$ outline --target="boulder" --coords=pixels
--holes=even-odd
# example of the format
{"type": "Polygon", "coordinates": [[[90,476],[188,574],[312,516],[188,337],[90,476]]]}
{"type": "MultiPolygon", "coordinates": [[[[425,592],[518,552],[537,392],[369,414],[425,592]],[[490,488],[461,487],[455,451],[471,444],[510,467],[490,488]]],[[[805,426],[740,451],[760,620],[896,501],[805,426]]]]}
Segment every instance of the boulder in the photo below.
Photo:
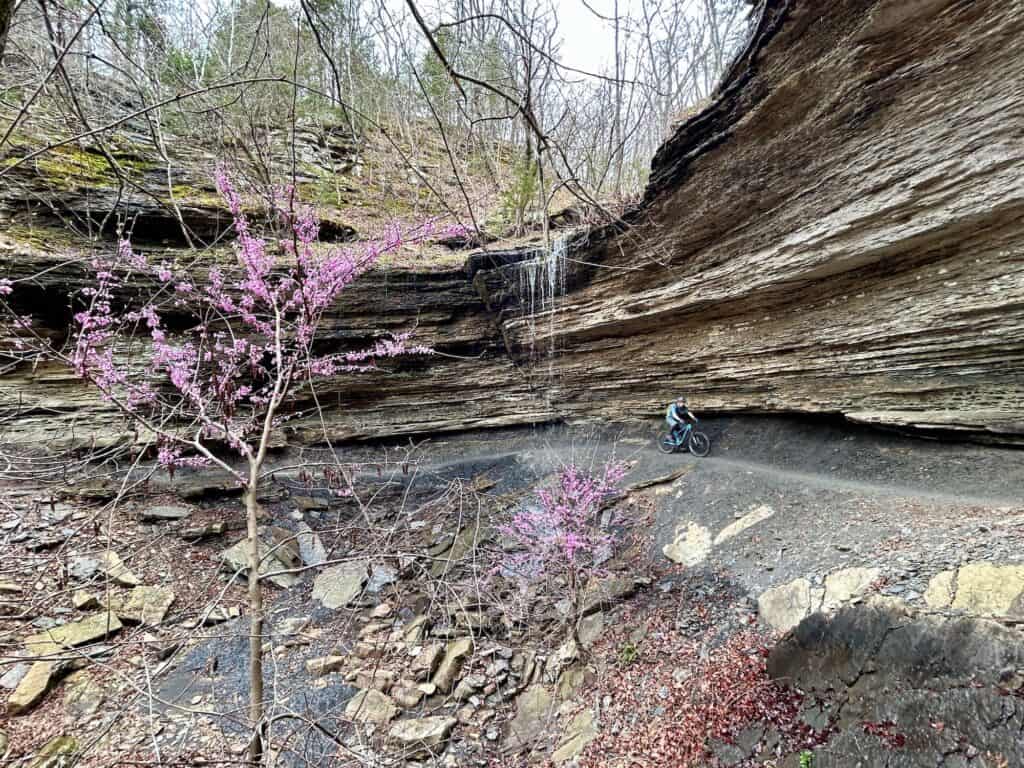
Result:
{"type": "Polygon", "coordinates": [[[466,676],[459,681],[454,690],[452,696],[457,701],[465,701],[486,685],[487,681],[484,676],[471,674],[466,676]]]}
{"type": "Polygon", "coordinates": [[[924,594],[925,603],[932,609],[942,609],[950,607],[953,601],[954,593],[954,580],[957,572],[953,570],[945,570],[932,577],[924,594]]]}
{"type": "Polygon", "coordinates": [[[394,724],[389,731],[390,738],[402,746],[403,754],[406,758],[428,757],[438,755],[443,751],[452,730],[457,723],[455,717],[437,716],[403,720],[394,724]]]}
{"type": "Polygon", "coordinates": [[[639,583],[634,578],[612,574],[589,581],[582,597],[582,615],[588,615],[602,608],[610,606],[634,594],[639,583]]]}
{"type": "Polygon", "coordinates": [[[404,708],[412,708],[418,705],[425,695],[425,691],[421,687],[414,684],[410,681],[399,681],[399,683],[392,687],[390,694],[394,701],[400,706],[404,708]]]}
{"type": "Polygon", "coordinates": [[[398,676],[394,671],[381,668],[373,669],[360,669],[349,675],[357,687],[365,689],[374,689],[386,694],[390,690],[398,676]]]}
{"type": "Polygon", "coordinates": [[[820,610],[829,611],[836,609],[841,605],[865,594],[871,586],[881,575],[881,569],[876,567],[854,567],[834,571],[825,578],[824,594],[820,610]]]}
{"type": "Polygon", "coordinates": [[[777,631],[787,631],[801,622],[821,600],[819,596],[816,600],[818,590],[812,590],[810,582],[804,578],[798,578],[786,584],[768,589],[758,597],[758,607],[761,618],[777,631]]]}
{"type": "Polygon", "coordinates": [[[698,565],[706,559],[712,548],[712,538],[710,530],[706,527],[691,521],[679,525],[676,529],[673,541],[663,547],[663,553],[666,557],[674,562],[690,567],[698,565]]]}
{"type": "Polygon", "coordinates": [[[349,721],[364,723],[381,723],[388,722],[396,717],[400,711],[391,698],[385,694],[374,689],[366,689],[358,691],[349,701],[345,710],[345,716],[349,721]]]}
{"type": "Polygon", "coordinates": [[[338,609],[346,606],[361,594],[363,585],[367,579],[367,561],[363,559],[357,559],[327,568],[320,572],[315,579],[313,587],[313,599],[318,601],[325,607],[331,609],[338,609]]]}

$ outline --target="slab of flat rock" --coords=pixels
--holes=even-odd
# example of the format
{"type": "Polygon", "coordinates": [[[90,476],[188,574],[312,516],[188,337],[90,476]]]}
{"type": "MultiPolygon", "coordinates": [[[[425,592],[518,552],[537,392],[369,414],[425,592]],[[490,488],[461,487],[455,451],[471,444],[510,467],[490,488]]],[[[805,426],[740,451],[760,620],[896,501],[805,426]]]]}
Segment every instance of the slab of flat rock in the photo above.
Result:
{"type": "Polygon", "coordinates": [[[95,595],[84,590],[76,590],[72,596],[72,603],[77,610],[85,610],[95,608],[99,606],[99,600],[95,595]]]}
{"type": "Polygon", "coordinates": [[[90,717],[99,711],[105,700],[105,692],[100,684],[83,672],[78,672],[66,681],[67,691],[64,697],[64,708],[68,715],[75,719],[90,717]]]}
{"type": "Polygon", "coordinates": [[[0,678],[0,687],[8,690],[12,690],[16,689],[29,670],[31,665],[27,662],[21,662],[10,666],[0,678]]]}
{"type": "Polygon", "coordinates": [[[365,591],[370,594],[379,594],[381,590],[398,580],[398,572],[389,566],[380,564],[374,564],[371,568],[371,574],[365,585],[365,591]]]}
{"type": "Polygon", "coordinates": [[[140,520],[146,522],[162,522],[179,521],[189,517],[192,513],[192,508],[180,505],[160,505],[149,507],[141,511],[139,515],[140,520]]]}
{"type": "Polygon", "coordinates": [[[975,562],[960,567],[956,575],[955,588],[955,595],[952,602],[952,608],[965,611],[971,615],[1008,617],[1017,619],[1024,618],[1024,565],[1001,565],[985,562],[975,562]]]}
{"type": "Polygon", "coordinates": [[[788,631],[800,623],[820,600],[815,598],[820,590],[812,590],[810,582],[804,578],[798,578],[786,584],[768,589],[758,597],[758,607],[761,618],[777,631],[788,631]]]}
{"type": "Polygon", "coordinates": [[[71,559],[68,569],[68,573],[71,578],[79,580],[87,580],[93,577],[100,569],[100,561],[95,558],[83,556],[76,556],[71,559]]]}
{"type": "Polygon", "coordinates": [[[598,733],[597,724],[593,714],[589,709],[585,709],[576,715],[565,729],[557,747],[550,757],[554,763],[559,764],[572,760],[580,755],[589,743],[597,737],[598,733]]]}
{"type": "Polygon", "coordinates": [[[318,566],[327,561],[327,550],[319,536],[304,522],[299,522],[296,526],[296,537],[302,562],[308,566],[318,566]]]}
{"type": "Polygon", "coordinates": [[[40,661],[32,664],[27,673],[7,700],[7,712],[11,715],[22,715],[29,711],[41,702],[49,689],[55,672],[56,662],[40,661]]]}
{"type": "Polygon", "coordinates": [[[464,637],[451,642],[446,647],[445,654],[431,680],[436,685],[438,690],[444,693],[450,693],[466,659],[473,652],[473,639],[469,637],[464,637]]]}
{"type": "Polygon", "coordinates": [[[516,714],[507,726],[506,745],[509,750],[516,750],[529,747],[546,735],[554,720],[554,698],[545,686],[535,684],[528,687],[516,700],[516,714]]]}
{"type": "Polygon", "coordinates": [[[332,655],[330,656],[308,659],[305,664],[308,673],[313,676],[323,676],[342,669],[348,657],[332,655]]]}
{"type": "Polygon", "coordinates": [[[349,721],[364,723],[383,723],[391,721],[399,714],[400,710],[389,696],[379,691],[372,689],[358,691],[350,700],[345,708],[345,716],[349,721]]]}
{"type": "Polygon", "coordinates": [[[881,575],[881,569],[876,567],[853,567],[834,571],[826,577],[824,587],[825,591],[820,610],[829,611],[836,609],[841,605],[864,595],[870,587],[881,575]]]}
{"type": "Polygon", "coordinates": [[[64,766],[72,765],[74,756],[78,753],[78,743],[74,737],[67,735],[62,735],[52,739],[39,750],[29,768],[64,768],[64,766]]]}
{"type": "Polygon", "coordinates": [[[64,649],[80,646],[104,638],[117,632],[122,628],[122,623],[117,615],[106,610],[76,622],[64,624],[26,638],[25,643],[27,649],[31,654],[36,656],[52,654],[64,649]]]}
{"type": "Polygon", "coordinates": [[[141,584],[141,580],[126,567],[118,554],[112,550],[108,550],[102,554],[100,561],[100,567],[107,576],[116,583],[122,586],[134,587],[141,584]]]}
{"type": "MultiPolygon", "coordinates": [[[[291,567],[273,554],[270,547],[260,539],[259,546],[260,565],[258,570],[262,579],[283,589],[289,589],[298,582],[298,575],[289,573],[277,573],[291,567]]],[[[244,575],[248,574],[249,566],[249,538],[244,538],[220,554],[223,569],[231,573],[240,572],[244,575]]]]}
{"type": "Polygon", "coordinates": [[[313,599],[318,601],[325,607],[329,609],[338,609],[347,605],[361,593],[363,585],[368,577],[367,569],[368,563],[363,559],[358,559],[325,569],[318,574],[313,584],[313,599]]]}
{"type": "Polygon", "coordinates": [[[127,596],[123,597],[112,598],[108,607],[118,615],[124,623],[156,626],[162,623],[175,599],[175,593],[170,588],[154,586],[137,586],[127,596]]]}
{"type": "Polygon", "coordinates": [[[406,758],[427,757],[441,753],[457,721],[454,717],[433,716],[414,719],[402,720],[394,724],[389,731],[390,738],[399,743],[403,749],[403,753],[406,758]]]}
{"type": "Polygon", "coordinates": [[[757,506],[737,520],[725,527],[715,538],[713,544],[717,546],[723,543],[745,531],[749,528],[774,516],[775,512],[773,508],[767,505],[762,505],[757,506]]]}

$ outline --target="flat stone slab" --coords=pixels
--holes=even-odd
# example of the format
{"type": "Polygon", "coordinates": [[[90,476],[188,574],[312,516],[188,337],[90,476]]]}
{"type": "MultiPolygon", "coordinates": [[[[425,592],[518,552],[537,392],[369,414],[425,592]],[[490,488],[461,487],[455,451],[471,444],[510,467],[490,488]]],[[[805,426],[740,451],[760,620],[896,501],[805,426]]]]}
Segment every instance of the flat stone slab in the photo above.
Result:
{"type": "Polygon", "coordinates": [[[713,542],[710,530],[704,526],[694,522],[688,522],[677,527],[673,541],[663,547],[663,554],[672,561],[690,567],[695,566],[703,562],[711,551],[713,542]]]}
{"type": "Polygon", "coordinates": [[[312,597],[325,607],[331,609],[337,609],[346,606],[361,593],[363,585],[368,577],[368,562],[363,559],[358,559],[325,569],[318,574],[314,582],[312,597]]]}
{"type": "Polygon", "coordinates": [[[432,716],[414,719],[402,720],[394,724],[389,731],[389,737],[404,747],[403,756],[410,758],[439,754],[457,722],[456,717],[432,716]]]}
{"type": "Polygon", "coordinates": [[[112,580],[119,585],[133,587],[141,584],[141,580],[126,567],[118,554],[112,550],[108,550],[102,554],[100,561],[100,566],[104,573],[112,580]]]}
{"type": "Polygon", "coordinates": [[[391,721],[399,714],[400,710],[389,696],[379,691],[372,689],[358,691],[349,701],[345,710],[345,717],[353,722],[368,723],[383,723],[391,721]]]}
{"type": "Polygon", "coordinates": [[[473,641],[471,637],[464,637],[449,643],[445,650],[445,654],[432,678],[431,682],[443,693],[447,693],[451,691],[466,659],[473,651],[473,641]]]}
{"type": "Polygon", "coordinates": [[[506,746],[510,749],[519,749],[531,746],[545,735],[554,721],[554,698],[547,688],[536,683],[527,688],[516,700],[516,714],[507,726],[506,746]]]}
{"type": "Polygon", "coordinates": [[[749,528],[774,516],[775,512],[773,508],[767,505],[759,505],[746,514],[723,529],[714,539],[714,545],[719,545],[743,532],[749,528]]]}
{"type": "Polygon", "coordinates": [[[33,664],[29,669],[7,701],[7,713],[14,716],[24,714],[40,703],[48,691],[51,684],[56,666],[56,662],[40,661],[33,664]]]}
{"type": "Polygon", "coordinates": [[[139,515],[139,519],[145,522],[157,522],[178,521],[189,517],[192,513],[192,508],[179,505],[158,505],[142,510],[139,515]]]}
{"type": "Polygon", "coordinates": [[[99,613],[82,620],[62,625],[28,637],[24,640],[27,649],[33,656],[49,655],[64,649],[80,646],[106,637],[119,631],[123,624],[115,613],[107,611],[99,613]]]}
{"type": "Polygon", "coordinates": [[[162,623],[175,599],[175,594],[170,588],[154,586],[137,586],[125,597],[112,599],[108,606],[113,611],[126,623],[156,626],[162,623]]]}

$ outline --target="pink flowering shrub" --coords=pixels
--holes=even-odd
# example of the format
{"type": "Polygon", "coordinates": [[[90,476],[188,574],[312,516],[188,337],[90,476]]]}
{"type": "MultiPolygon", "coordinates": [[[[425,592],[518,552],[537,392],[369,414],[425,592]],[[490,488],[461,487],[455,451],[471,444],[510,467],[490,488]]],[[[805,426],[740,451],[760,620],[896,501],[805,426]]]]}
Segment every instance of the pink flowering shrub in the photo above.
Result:
{"type": "MultiPolygon", "coordinates": [[[[314,344],[325,313],[345,289],[387,253],[436,233],[431,221],[408,233],[391,226],[380,240],[349,247],[324,249],[318,245],[319,224],[311,207],[296,207],[291,189],[278,196],[289,204],[276,209],[282,233],[274,242],[254,232],[232,181],[221,167],[215,182],[233,217],[237,271],[211,266],[205,277],[181,271],[166,263],[151,264],[122,240],[115,261],[95,260],[95,283],[82,291],[88,305],[74,316],[76,326],[71,362],[78,375],[95,385],[102,395],[151,428],[160,436],[159,462],[170,469],[212,460],[205,441],[227,444],[247,458],[253,455],[253,441],[279,422],[278,411],[285,398],[311,379],[372,369],[380,359],[431,353],[429,349],[409,342],[409,333],[380,340],[367,349],[334,353],[319,353],[314,344]],[[151,301],[129,311],[120,309],[117,297],[142,278],[157,284],[151,301]],[[149,337],[145,375],[124,360],[141,332],[149,337]],[[164,320],[166,315],[191,318],[188,329],[172,333],[164,320]],[[164,417],[169,415],[186,429],[172,428],[164,417]],[[154,386],[163,379],[171,386],[154,386]]],[[[0,290],[10,293],[9,281],[0,290]]]]}
{"type": "Polygon", "coordinates": [[[517,547],[505,564],[505,570],[526,586],[536,587],[539,583],[550,584],[560,591],[562,583],[568,590],[571,615],[574,625],[578,619],[584,592],[588,581],[599,569],[598,556],[612,545],[610,535],[601,529],[599,517],[602,505],[617,493],[627,468],[622,462],[610,462],[603,467],[600,474],[592,475],[573,465],[565,467],[552,487],[538,490],[537,505],[521,507],[502,531],[517,547]]]}

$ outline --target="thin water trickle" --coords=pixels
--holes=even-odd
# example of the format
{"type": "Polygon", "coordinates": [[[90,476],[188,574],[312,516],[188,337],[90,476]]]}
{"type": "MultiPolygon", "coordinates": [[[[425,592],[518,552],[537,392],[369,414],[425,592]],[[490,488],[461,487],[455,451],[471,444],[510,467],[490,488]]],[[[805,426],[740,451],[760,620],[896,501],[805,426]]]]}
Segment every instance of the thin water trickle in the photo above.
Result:
{"type": "Polygon", "coordinates": [[[547,358],[547,378],[550,383],[554,376],[554,360],[556,356],[557,331],[557,318],[556,299],[565,293],[568,245],[568,238],[563,235],[553,239],[549,248],[536,258],[520,263],[517,267],[516,286],[521,309],[526,326],[531,359],[535,362],[547,358]],[[547,342],[542,350],[537,348],[538,319],[547,316],[547,342]]]}

